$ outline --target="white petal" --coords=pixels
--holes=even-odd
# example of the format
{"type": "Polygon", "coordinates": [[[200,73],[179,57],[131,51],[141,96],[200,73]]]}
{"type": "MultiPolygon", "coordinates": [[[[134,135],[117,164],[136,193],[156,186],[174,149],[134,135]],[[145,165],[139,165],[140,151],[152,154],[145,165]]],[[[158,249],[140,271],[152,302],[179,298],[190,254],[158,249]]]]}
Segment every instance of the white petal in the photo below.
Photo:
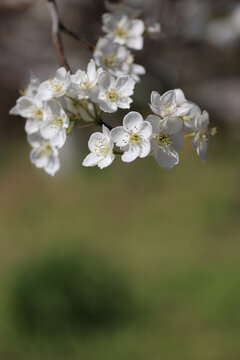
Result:
{"type": "Polygon", "coordinates": [[[142,125],[141,123],[140,132],[141,134],[144,139],[149,139],[152,134],[152,128],[151,123],[147,121],[143,121],[142,125]]]}
{"type": "Polygon", "coordinates": [[[100,90],[105,91],[109,89],[114,83],[115,82],[115,78],[110,74],[107,72],[103,71],[99,76],[98,83],[100,90]]]}
{"type": "Polygon", "coordinates": [[[133,111],[131,111],[124,117],[123,122],[123,126],[129,131],[137,132],[140,131],[141,126],[143,122],[143,119],[141,114],[137,112],[133,111]]]}
{"type": "Polygon", "coordinates": [[[117,146],[122,147],[127,145],[129,141],[129,136],[127,132],[124,128],[123,126],[118,126],[111,130],[111,135],[112,139],[117,146]]]}
{"type": "Polygon", "coordinates": [[[168,117],[162,121],[161,125],[163,129],[164,129],[166,133],[171,134],[175,134],[181,131],[183,124],[183,120],[175,116],[170,116],[168,117]]]}
{"type": "Polygon", "coordinates": [[[39,134],[41,133],[35,133],[28,135],[27,139],[29,143],[32,147],[39,147],[44,141],[43,137],[39,134]]]}
{"type": "Polygon", "coordinates": [[[160,104],[161,114],[163,116],[169,115],[176,110],[176,96],[174,90],[169,90],[171,91],[168,91],[161,96],[160,104]]]}
{"type": "Polygon", "coordinates": [[[143,37],[141,36],[137,36],[139,37],[132,37],[128,39],[126,43],[128,47],[132,49],[139,50],[143,49],[143,37]]]}
{"type": "Polygon", "coordinates": [[[58,157],[53,155],[50,155],[47,163],[44,167],[44,169],[49,175],[54,176],[57,171],[59,170],[60,166],[60,161],[58,157]]]}
{"type": "Polygon", "coordinates": [[[128,151],[124,152],[124,153],[121,158],[122,158],[122,161],[127,162],[131,162],[135,160],[140,154],[140,147],[136,145],[133,145],[129,147],[128,151]]]}
{"type": "Polygon", "coordinates": [[[205,163],[207,159],[207,153],[209,145],[209,143],[208,139],[204,139],[204,141],[200,141],[199,146],[197,148],[197,152],[202,161],[205,163]]]}
{"type": "Polygon", "coordinates": [[[140,149],[140,153],[139,157],[142,158],[143,158],[149,155],[149,154],[151,150],[151,146],[150,141],[146,140],[142,140],[140,144],[139,143],[140,149]]]}
{"type": "Polygon", "coordinates": [[[28,134],[32,134],[38,132],[42,124],[42,121],[37,119],[28,119],[25,124],[25,130],[28,134]]]}
{"type": "Polygon", "coordinates": [[[98,101],[99,106],[103,111],[108,113],[112,113],[117,111],[117,107],[116,103],[104,100],[99,100],[99,103],[98,101]]]}
{"type": "Polygon", "coordinates": [[[173,146],[173,149],[177,151],[181,150],[184,144],[184,137],[180,133],[178,134],[172,135],[171,139],[173,143],[172,148],[173,146]]]}
{"type": "Polygon", "coordinates": [[[122,96],[126,96],[127,97],[132,95],[133,94],[133,90],[135,85],[135,81],[129,76],[122,76],[117,79],[115,86],[118,90],[120,90],[122,96]]]}
{"type": "Polygon", "coordinates": [[[50,141],[52,145],[57,147],[59,148],[63,147],[64,143],[65,144],[67,136],[66,133],[65,129],[61,129],[61,130],[57,132],[57,133],[54,137],[50,138],[50,141]]]}
{"type": "Polygon", "coordinates": [[[130,104],[134,101],[129,97],[121,97],[117,99],[116,103],[117,107],[124,109],[128,109],[130,108],[130,104]]]}
{"type": "Polygon", "coordinates": [[[104,141],[106,137],[103,133],[99,132],[96,132],[92,134],[89,139],[88,144],[89,149],[91,152],[95,152],[96,150],[96,144],[98,147],[99,142],[104,141]]]}
{"type": "Polygon", "coordinates": [[[94,82],[97,76],[95,61],[92,58],[89,63],[87,68],[87,72],[90,82],[94,82]]]}
{"type": "Polygon", "coordinates": [[[180,105],[184,103],[185,101],[186,103],[186,99],[184,94],[182,90],[180,89],[175,89],[176,101],[177,105],[180,105]]]}
{"type": "Polygon", "coordinates": [[[146,118],[146,122],[147,120],[152,126],[152,133],[156,135],[159,134],[159,125],[161,120],[162,122],[162,120],[159,116],[155,115],[150,115],[146,118]]]}
{"type": "Polygon", "coordinates": [[[33,164],[37,167],[40,168],[44,167],[47,163],[47,160],[48,162],[47,156],[42,156],[42,149],[40,146],[39,148],[35,148],[31,150],[30,155],[30,159],[33,164]]]}
{"type": "Polygon", "coordinates": [[[12,115],[19,115],[18,105],[16,104],[15,106],[10,109],[9,114],[12,115]]]}
{"type": "Polygon", "coordinates": [[[91,153],[87,155],[84,160],[82,164],[83,166],[87,167],[91,167],[97,165],[98,163],[102,158],[97,155],[93,153],[91,153]]]}
{"type": "Polygon", "coordinates": [[[38,90],[37,97],[39,100],[43,101],[47,101],[53,98],[53,92],[49,81],[44,81],[46,82],[41,83],[38,90]]]}
{"type": "Polygon", "coordinates": [[[143,21],[138,19],[133,19],[135,20],[131,20],[130,24],[129,33],[128,31],[129,36],[137,36],[143,34],[145,28],[144,23],[143,21]]]}
{"type": "Polygon", "coordinates": [[[65,68],[63,67],[59,68],[56,72],[56,73],[54,77],[59,81],[63,82],[65,81],[67,76],[67,72],[65,68]]]}
{"type": "Polygon", "coordinates": [[[102,169],[109,166],[113,161],[115,157],[115,156],[116,155],[112,154],[99,161],[98,166],[101,170],[102,169]]]}
{"type": "Polygon", "coordinates": [[[59,131],[59,127],[57,125],[53,125],[51,121],[48,121],[44,123],[40,130],[41,135],[46,139],[50,139],[54,137],[58,132],[59,131]]]}
{"type": "Polygon", "coordinates": [[[177,152],[169,147],[159,147],[157,151],[156,151],[154,155],[156,160],[161,167],[165,169],[171,169],[175,166],[174,165],[178,164],[179,160],[179,156],[177,152]]]}

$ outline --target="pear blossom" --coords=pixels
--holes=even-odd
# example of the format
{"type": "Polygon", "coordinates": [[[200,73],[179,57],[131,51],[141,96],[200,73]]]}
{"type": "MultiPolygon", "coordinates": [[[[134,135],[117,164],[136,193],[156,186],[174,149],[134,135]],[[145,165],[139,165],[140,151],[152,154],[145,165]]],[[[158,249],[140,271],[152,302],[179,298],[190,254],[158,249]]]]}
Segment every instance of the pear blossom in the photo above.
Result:
{"type": "Polygon", "coordinates": [[[159,39],[161,31],[161,26],[159,22],[155,22],[150,19],[145,22],[146,30],[146,31],[148,35],[151,39],[159,39]]]}
{"type": "Polygon", "coordinates": [[[56,72],[55,76],[44,82],[40,84],[38,91],[37,97],[41,100],[43,101],[47,101],[55,97],[62,97],[66,92],[70,84],[70,72],[67,72],[65,68],[61,67],[56,72]]]}
{"type": "Polygon", "coordinates": [[[102,169],[110,165],[113,161],[115,157],[113,153],[113,148],[114,144],[112,139],[110,130],[103,125],[102,126],[102,133],[98,132],[93,133],[90,137],[89,142],[88,140],[88,145],[90,152],[86,157],[83,162],[83,166],[89,167],[90,166],[96,166],[96,165],[101,169],[102,169]]]}
{"type": "Polygon", "coordinates": [[[204,110],[202,114],[198,114],[195,121],[195,134],[194,138],[192,142],[194,150],[195,150],[203,162],[205,163],[207,159],[207,153],[209,145],[209,137],[210,135],[214,136],[217,132],[217,128],[216,127],[209,129],[209,116],[208,112],[204,110]]]}
{"type": "Polygon", "coordinates": [[[133,161],[138,157],[143,158],[149,155],[151,149],[150,140],[152,133],[152,127],[149,121],[144,121],[140,113],[132,111],[125,116],[123,120],[123,126],[118,126],[112,130],[112,138],[116,145],[120,147],[125,151],[121,158],[125,162],[129,162],[133,161]]]}
{"type": "Polygon", "coordinates": [[[35,97],[21,96],[17,101],[15,106],[11,109],[9,113],[12,115],[19,115],[22,117],[27,119],[25,125],[25,131],[29,134],[31,134],[37,132],[40,128],[42,124],[46,117],[46,115],[45,106],[43,102],[39,100],[35,95],[35,97]]]}
{"type": "Polygon", "coordinates": [[[140,80],[139,75],[145,74],[145,69],[142,65],[134,64],[134,57],[131,53],[125,46],[115,43],[110,39],[105,37],[99,39],[96,45],[96,47],[93,55],[97,65],[107,71],[116,76],[131,75],[136,82],[140,80]]]}
{"type": "Polygon", "coordinates": [[[71,75],[71,84],[68,90],[68,94],[79,99],[85,98],[89,98],[90,93],[91,95],[91,90],[97,83],[98,77],[102,70],[100,67],[97,71],[95,61],[91,59],[87,67],[87,71],[78,70],[75,74],[71,75]]]}
{"type": "Polygon", "coordinates": [[[129,48],[136,50],[141,50],[143,47],[143,34],[145,29],[144,22],[139,19],[129,19],[126,15],[116,14],[115,15],[107,13],[102,16],[103,23],[102,30],[107,34],[106,36],[111,39],[115,42],[120,44],[125,45],[129,48]]]}
{"type": "Polygon", "coordinates": [[[40,129],[40,133],[43,138],[50,140],[52,145],[61,148],[64,144],[66,140],[67,135],[66,134],[66,130],[69,126],[69,120],[67,115],[62,106],[58,101],[54,100],[50,100],[46,106],[46,118],[40,129]]]}
{"type": "Polygon", "coordinates": [[[146,120],[150,122],[153,130],[153,134],[151,142],[152,148],[152,152],[156,160],[161,167],[165,169],[172,169],[179,161],[179,157],[178,152],[183,146],[184,141],[183,137],[180,132],[181,128],[180,124],[177,117],[171,116],[166,119],[162,120],[159,116],[153,115],[149,115],[146,120]]]}
{"type": "Polygon", "coordinates": [[[150,107],[153,112],[163,118],[165,118],[171,115],[172,116],[180,117],[185,115],[189,110],[189,108],[184,96],[183,92],[179,89],[174,89],[176,90],[170,90],[165,93],[161,96],[157,91],[152,91],[151,96],[151,102],[150,107]]]}
{"type": "Polygon", "coordinates": [[[31,72],[30,78],[30,82],[23,92],[22,95],[24,96],[31,97],[31,98],[36,96],[40,83],[39,79],[32,73],[31,72]]]}
{"type": "Polygon", "coordinates": [[[30,157],[31,162],[38,168],[42,168],[46,171],[45,172],[52,176],[54,176],[57,171],[58,171],[60,167],[60,163],[58,155],[58,149],[52,145],[52,143],[48,140],[44,139],[40,134],[41,133],[36,133],[34,134],[28,135],[28,141],[32,147],[33,149],[31,150],[30,157]]]}
{"type": "Polygon", "coordinates": [[[107,10],[112,13],[115,14],[122,15],[126,15],[130,17],[131,18],[135,18],[139,16],[141,14],[142,10],[140,9],[136,9],[124,4],[124,2],[116,3],[112,3],[108,1],[105,1],[104,3],[107,10]]]}
{"type": "Polygon", "coordinates": [[[105,71],[100,74],[98,81],[98,87],[95,92],[93,99],[93,101],[97,102],[100,108],[105,112],[111,113],[117,111],[117,108],[127,109],[130,108],[130,104],[132,103],[132,99],[129,97],[133,94],[133,90],[135,85],[135,81],[129,76],[123,76],[116,78],[112,75],[105,71]]]}

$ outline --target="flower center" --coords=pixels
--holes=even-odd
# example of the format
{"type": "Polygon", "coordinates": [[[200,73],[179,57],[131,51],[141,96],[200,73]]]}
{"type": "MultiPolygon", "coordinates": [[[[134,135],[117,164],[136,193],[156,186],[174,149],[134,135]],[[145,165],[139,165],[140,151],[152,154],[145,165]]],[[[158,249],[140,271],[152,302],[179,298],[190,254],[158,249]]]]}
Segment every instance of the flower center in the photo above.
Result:
{"type": "Polygon", "coordinates": [[[53,152],[53,150],[51,144],[48,142],[46,142],[42,150],[41,149],[40,157],[42,157],[48,154],[52,154],[53,152]]]}
{"type": "Polygon", "coordinates": [[[159,104],[160,106],[161,111],[165,114],[163,115],[169,115],[174,111],[176,107],[174,103],[170,102],[165,101],[165,102],[159,104]]]}
{"type": "Polygon", "coordinates": [[[116,36],[124,39],[124,37],[125,39],[127,34],[125,28],[123,27],[118,27],[115,32],[115,34],[116,36]]]}
{"type": "Polygon", "coordinates": [[[116,62],[116,56],[110,54],[103,57],[103,62],[106,67],[111,67],[115,66],[116,62]]]}
{"type": "Polygon", "coordinates": [[[32,113],[33,117],[39,120],[41,120],[43,116],[43,110],[40,108],[34,108],[32,111],[32,113]]]}
{"type": "Polygon", "coordinates": [[[56,80],[52,79],[49,80],[52,88],[52,90],[54,93],[58,93],[63,89],[64,85],[64,84],[56,80]]]}
{"type": "Polygon", "coordinates": [[[108,156],[110,147],[109,144],[106,139],[103,139],[99,138],[95,143],[95,152],[97,155],[106,157],[108,156]]]}
{"type": "Polygon", "coordinates": [[[56,116],[56,114],[53,118],[52,125],[56,125],[60,128],[62,128],[64,124],[64,122],[63,117],[59,116],[56,116]]]}
{"type": "Polygon", "coordinates": [[[116,102],[118,98],[118,94],[116,89],[110,89],[110,90],[106,92],[106,96],[108,100],[112,102],[116,102]]]}
{"type": "Polygon", "coordinates": [[[170,146],[172,145],[171,136],[172,135],[165,134],[161,132],[160,132],[158,136],[157,137],[157,141],[159,146],[165,146],[163,147],[170,146]]]}
{"type": "Polygon", "coordinates": [[[129,137],[129,141],[133,144],[136,145],[140,143],[142,139],[141,135],[139,133],[135,133],[131,132],[129,134],[130,139],[129,137]]]}

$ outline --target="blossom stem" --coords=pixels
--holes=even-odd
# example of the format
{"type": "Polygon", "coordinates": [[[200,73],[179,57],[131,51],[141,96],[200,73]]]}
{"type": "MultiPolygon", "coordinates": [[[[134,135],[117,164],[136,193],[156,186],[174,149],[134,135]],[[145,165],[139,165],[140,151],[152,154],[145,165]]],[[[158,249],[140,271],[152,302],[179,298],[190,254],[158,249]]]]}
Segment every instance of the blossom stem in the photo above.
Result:
{"type": "Polygon", "coordinates": [[[195,136],[195,132],[192,133],[184,135],[184,138],[193,137],[195,136]]]}
{"type": "Polygon", "coordinates": [[[52,21],[52,38],[53,44],[55,47],[58,58],[58,60],[61,66],[62,66],[67,70],[65,71],[70,71],[70,67],[66,59],[63,48],[61,35],[59,29],[60,24],[58,10],[57,5],[55,0],[47,0],[47,5],[48,5],[52,21]]]}
{"type": "Polygon", "coordinates": [[[72,121],[69,127],[66,132],[68,136],[69,135],[70,135],[76,124],[76,122],[74,121],[72,121]]]}
{"type": "Polygon", "coordinates": [[[77,40],[86,48],[92,52],[94,49],[94,45],[92,44],[82,36],[75,33],[72,30],[68,29],[60,20],[59,26],[60,30],[70,36],[77,40]]]}

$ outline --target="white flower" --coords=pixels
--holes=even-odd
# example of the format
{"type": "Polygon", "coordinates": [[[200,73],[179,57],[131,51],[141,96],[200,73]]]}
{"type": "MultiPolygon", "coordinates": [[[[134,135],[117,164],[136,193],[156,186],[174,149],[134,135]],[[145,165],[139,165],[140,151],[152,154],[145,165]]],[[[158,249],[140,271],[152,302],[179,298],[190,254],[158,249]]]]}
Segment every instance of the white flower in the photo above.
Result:
{"type": "Polygon", "coordinates": [[[152,126],[148,121],[144,121],[141,115],[137,112],[132,111],[125,116],[123,120],[123,126],[118,126],[112,130],[112,138],[116,145],[120,147],[124,150],[124,154],[122,156],[122,160],[125,162],[130,162],[134,160],[138,157],[143,158],[147,156],[150,152],[151,148],[150,143],[150,138],[152,134],[152,126]]]}
{"type": "Polygon", "coordinates": [[[96,45],[95,51],[94,51],[93,55],[97,65],[117,76],[120,76],[128,73],[128,65],[126,69],[127,60],[130,55],[130,51],[125,47],[113,42],[113,41],[105,37],[99,39],[96,45]]]}
{"type": "Polygon", "coordinates": [[[47,115],[46,118],[40,129],[40,132],[43,138],[50,140],[52,145],[61,148],[64,144],[66,140],[66,130],[69,125],[69,120],[67,115],[59,102],[55,100],[51,100],[47,103],[46,110],[47,115]]]}
{"type": "Polygon", "coordinates": [[[83,162],[83,166],[89,167],[90,166],[96,166],[96,165],[101,169],[106,167],[110,165],[113,161],[115,157],[113,153],[113,148],[114,144],[111,137],[111,133],[109,129],[107,129],[103,124],[102,129],[102,133],[98,132],[94,133],[91,135],[89,140],[88,145],[90,152],[86,157],[83,162]]]}
{"type": "Polygon", "coordinates": [[[58,155],[58,149],[52,145],[50,141],[43,138],[39,133],[35,133],[28,136],[28,140],[30,144],[33,148],[30,154],[30,159],[33,164],[38,168],[43,168],[49,175],[54,176],[57,171],[58,171],[60,167],[60,163],[58,155]]]}
{"type": "Polygon", "coordinates": [[[69,89],[68,90],[68,94],[79,99],[88,98],[91,92],[91,90],[97,83],[98,77],[100,73],[102,70],[101,68],[97,70],[96,71],[96,67],[95,60],[91,59],[87,67],[87,71],[77,70],[77,72],[73,75],[71,75],[71,84],[69,89]]]}
{"type": "Polygon", "coordinates": [[[45,101],[52,99],[54,97],[59,97],[63,96],[66,92],[70,84],[70,73],[65,70],[66,69],[62,67],[57,70],[57,71],[54,77],[40,84],[37,96],[40,100],[45,101]]]}
{"type": "Polygon", "coordinates": [[[133,90],[135,85],[135,81],[129,76],[122,76],[115,79],[115,77],[105,71],[100,74],[98,82],[98,91],[96,88],[96,93],[93,100],[98,103],[100,108],[105,112],[111,113],[117,111],[117,108],[127,109],[130,108],[130,103],[132,103],[132,99],[129,97],[133,94],[133,90]]]}
{"type": "Polygon", "coordinates": [[[126,5],[122,2],[118,3],[112,3],[108,1],[105,1],[104,3],[107,10],[115,14],[122,15],[126,15],[132,18],[138,17],[141,14],[142,10],[140,9],[135,9],[131,7],[126,5]]]}
{"type": "Polygon", "coordinates": [[[187,101],[189,109],[187,113],[183,116],[182,115],[183,125],[183,129],[182,129],[184,132],[191,133],[195,131],[195,125],[196,117],[201,114],[201,110],[200,110],[199,106],[194,103],[187,101]]]}
{"type": "Polygon", "coordinates": [[[97,65],[108,71],[112,74],[116,76],[131,75],[136,82],[140,80],[139,75],[145,74],[145,69],[142,65],[134,64],[134,57],[126,47],[122,45],[115,43],[110,39],[105,37],[99,39],[96,45],[96,48],[93,55],[97,65]]]}
{"type": "Polygon", "coordinates": [[[107,13],[102,15],[103,25],[102,30],[107,33],[107,37],[112,39],[113,41],[122,45],[125,45],[131,49],[140,50],[143,48],[143,34],[145,27],[143,21],[138,19],[130,19],[126,16],[117,14],[115,15],[107,13]]]}
{"type": "Polygon", "coordinates": [[[182,135],[178,132],[181,130],[181,127],[177,117],[173,116],[163,120],[159,117],[155,115],[149,115],[146,120],[151,123],[153,131],[152,141],[151,142],[153,155],[160,166],[165,169],[171,169],[179,162],[179,158],[178,151],[182,148],[184,140],[182,135]]]}
{"type": "Polygon", "coordinates": [[[46,116],[45,107],[43,103],[36,97],[21,96],[17,101],[15,106],[10,110],[10,114],[15,115],[19,115],[27,119],[26,123],[25,124],[25,129],[28,134],[31,134],[37,132],[40,128],[46,116]]]}
{"type": "Polygon", "coordinates": [[[146,25],[146,31],[149,37],[153,39],[159,39],[161,31],[161,26],[159,22],[155,22],[150,19],[145,23],[146,25]]]}
{"type": "Polygon", "coordinates": [[[165,118],[169,116],[174,116],[179,117],[183,116],[189,111],[189,107],[187,103],[183,93],[180,89],[175,89],[177,90],[172,90],[168,91],[161,96],[158,92],[154,91],[151,94],[151,102],[150,107],[153,112],[163,118],[165,118]]]}
{"type": "Polygon", "coordinates": [[[197,153],[203,162],[206,162],[207,158],[207,153],[209,145],[209,135],[215,135],[217,131],[216,127],[209,129],[209,115],[207,111],[203,111],[202,114],[198,114],[195,121],[195,136],[192,142],[194,150],[196,150],[197,153]]]}

